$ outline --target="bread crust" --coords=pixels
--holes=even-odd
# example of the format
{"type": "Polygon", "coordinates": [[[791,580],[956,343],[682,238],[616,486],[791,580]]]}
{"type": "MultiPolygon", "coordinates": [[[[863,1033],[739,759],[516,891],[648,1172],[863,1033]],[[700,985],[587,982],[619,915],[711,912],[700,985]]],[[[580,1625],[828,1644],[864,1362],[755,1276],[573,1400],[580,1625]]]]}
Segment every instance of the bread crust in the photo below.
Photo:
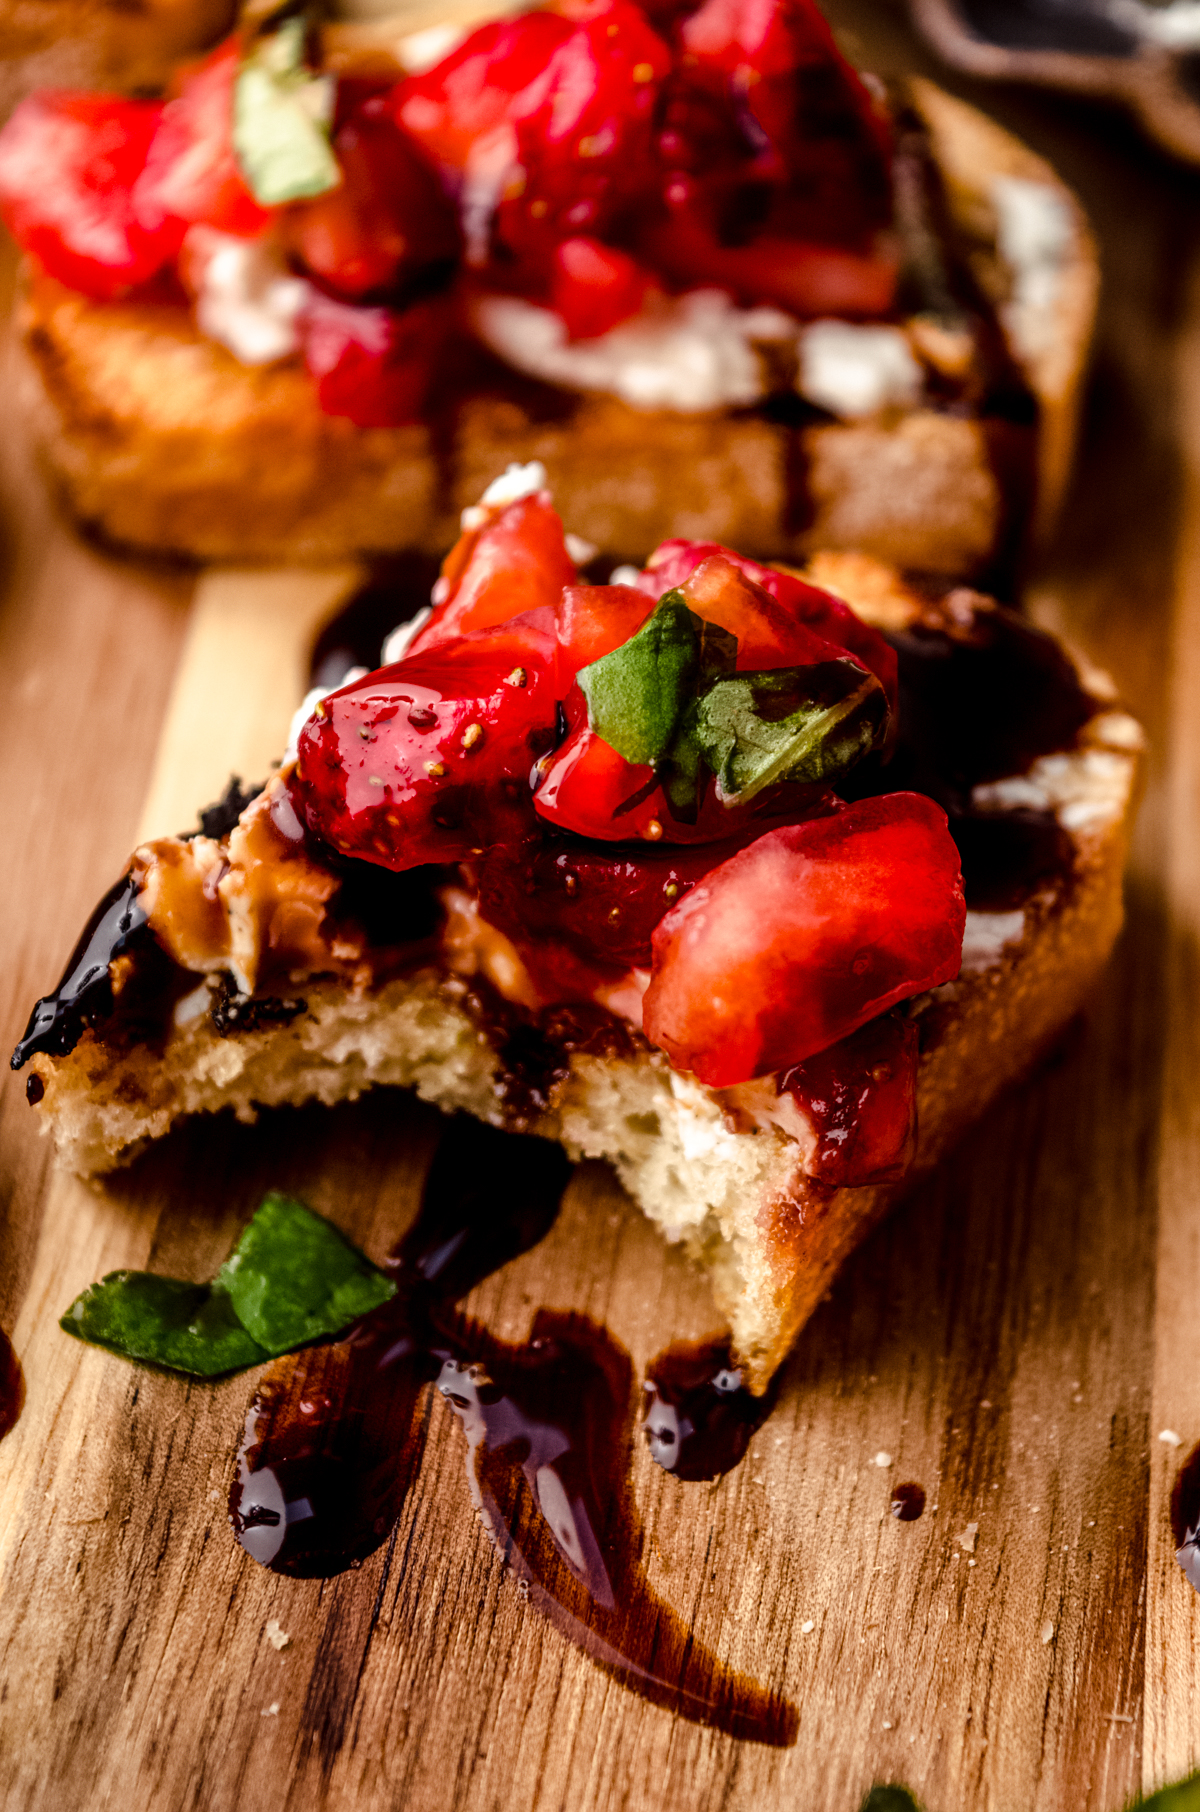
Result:
{"type": "MultiPolygon", "coordinates": [[[[435,438],[424,428],[360,430],[320,412],[312,383],[297,363],[248,371],[220,346],[202,339],[182,310],[143,304],[95,304],[40,276],[28,286],[22,315],[43,456],[71,512],[110,543],[209,560],[339,560],[355,554],[442,548],[454,538],[458,513],[512,460],[540,459],[570,528],[614,556],[634,559],[663,538],[704,534],[765,558],[802,559],[817,548],[855,548],[892,563],[951,577],[978,573],[1005,546],[1023,485],[1010,482],[995,438],[1007,425],[918,409],[887,421],[788,428],[755,411],[690,414],[635,410],[612,396],[560,396],[555,419],[523,400],[520,387],[484,386],[454,409],[453,424],[435,438]]],[[[983,282],[1003,307],[1009,283],[996,251],[995,178],[1018,175],[1053,192],[1071,225],[1043,350],[1018,360],[1039,406],[1035,513],[1041,529],[1053,519],[1068,469],[1097,286],[1097,260],[1085,217],[1049,167],[993,123],[924,82],[911,88],[947,179],[949,205],[983,282]]]]}

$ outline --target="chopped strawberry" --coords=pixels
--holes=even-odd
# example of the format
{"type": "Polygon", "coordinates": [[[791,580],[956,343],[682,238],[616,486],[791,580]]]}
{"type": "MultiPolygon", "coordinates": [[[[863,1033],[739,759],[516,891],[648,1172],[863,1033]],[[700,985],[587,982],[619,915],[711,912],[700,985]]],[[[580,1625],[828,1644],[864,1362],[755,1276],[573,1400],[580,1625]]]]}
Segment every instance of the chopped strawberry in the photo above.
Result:
{"type": "Polygon", "coordinates": [[[315,291],[303,316],[305,360],[316,382],[319,404],[326,414],[345,417],[363,428],[401,426],[418,420],[433,373],[433,363],[448,327],[445,303],[434,298],[404,309],[352,306],[315,291]]]}
{"type": "Polygon", "coordinates": [[[550,11],[534,11],[479,27],[429,71],[407,77],[395,88],[391,108],[399,124],[436,160],[460,174],[466,171],[476,143],[538,108],[550,86],[550,62],[555,50],[575,29],[568,20],[550,11]]]}
{"type": "Polygon", "coordinates": [[[519,192],[503,196],[497,214],[497,236],[512,253],[544,261],[563,238],[600,232],[645,190],[653,115],[660,85],[670,70],[671,54],[638,7],[625,0],[612,0],[589,13],[552,53],[547,69],[548,87],[539,105],[516,120],[517,150],[523,177],[519,192]]]}
{"type": "Polygon", "coordinates": [[[710,874],[662,920],[653,937],[653,976],[645,1001],[644,1030],[675,1064],[711,1086],[727,1086],[801,1063],[897,1002],[953,978],[959,971],[965,914],[958,854],[940,807],[921,795],[897,794],[857,802],[836,815],[772,830],[710,874]]]}
{"type": "Polygon", "coordinates": [[[128,100],[109,95],[46,90],[22,100],[0,133],[0,213],[18,243],[58,280],[98,300],[112,300],[152,280],[177,250],[180,234],[176,228],[142,222],[131,200],[131,190],[143,169],[163,111],[159,103],[128,100]]]}
{"type": "Polygon", "coordinates": [[[497,629],[464,638],[384,668],[327,697],[301,731],[290,795],[307,829],[339,852],[397,870],[476,855],[493,842],[524,841],[535,825],[529,805],[529,769],[554,741],[557,713],[553,682],[554,626],[549,613],[534,613],[497,629]]]}
{"type": "Polygon", "coordinates": [[[242,50],[238,35],[229,38],[183,80],[178,95],[166,103],[145,164],[132,195],[135,213],[148,229],[157,230],[166,223],[205,224],[235,236],[254,237],[263,232],[273,216],[255,200],[241,172],[232,142],[233,91],[242,50]]]}
{"type": "Polygon", "coordinates": [[[833,594],[794,575],[754,562],[719,544],[674,540],[661,544],[650,557],[641,581],[650,596],[660,597],[668,590],[684,585],[703,563],[717,556],[731,563],[782,606],[792,620],[805,624],[818,635],[846,649],[878,676],[894,713],[898,705],[897,655],[883,637],[833,594]]]}
{"type": "Polygon", "coordinates": [[[351,301],[396,289],[430,267],[455,260],[460,248],[456,216],[437,178],[409,136],[398,128],[389,111],[390,89],[344,80],[340,85],[333,148],[344,176],[341,185],[314,199],[291,206],[280,216],[285,240],[307,272],[339,296],[351,301]]]}
{"type": "Polygon", "coordinates": [[[563,942],[580,955],[621,969],[650,966],[652,933],[664,914],[711,870],[758,833],[751,829],[738,840],[686,849],[637,846],[599,850],[571,842],[538,841],[521,848],[493,847],[476,868],[481,915],[522,949],[552,939],[563,942]]]}
{"type": "MultiPolygon", "coordinates": [[[[641,254],[674,285],[683,289],[711,285],[727,289],[742,305],[773,304],[802,319],[833,315],[848,318],[871,318],[889,313],[894,301],[899,272],[899,259],[893,247],[859,249],[763,232],[744,243],[724,244],[702,213],[691,207],[674,207],[665,219],[648,228],[640,239],[641,254]]],[[[669,195],[680,188],[677,178],[668,183],[669,195]]]]}
{"type": "Polygon", "coordinates": [[[855,1187],[897,1181],[905,1174],[915,1150],[917,1126],[916,1089],[919,1043],[916,1023],[891,1012],[871,1020],[850,1035],[786,1072],[776,1081],[779,1094],[790,1094],[815,1128],[817,1143],[809,1174],[832,1187],[855,1187]]]}
{"type": "Polygon", "coordinates": [[[574,237],[565,240],[555,248],[549,302],[564,322],[571,339],[598,337],[640,311],[652,280],[649,273],[623,252],[586,237],[574,237]]]}
{"type": "Polygon", "coordinates": [[[506,622],[517,614],[558,606],[564,587],[575,582],[578,573],[566,549],[562,524],[547,491],[537,491],[488,515],[482,526],[466,531],[447,557],[439,584],[445,591],[431,618],[410,644],[410,652],[426,651],[446,640],[506,622]]]}

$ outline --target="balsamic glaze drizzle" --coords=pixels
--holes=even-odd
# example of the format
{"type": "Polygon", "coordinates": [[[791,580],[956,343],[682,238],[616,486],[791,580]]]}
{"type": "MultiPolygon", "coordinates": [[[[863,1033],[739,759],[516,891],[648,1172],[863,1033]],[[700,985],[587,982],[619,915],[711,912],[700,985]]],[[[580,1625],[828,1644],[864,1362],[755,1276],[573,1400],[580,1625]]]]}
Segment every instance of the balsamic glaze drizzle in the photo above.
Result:
{"type": "Polygon", "coordinates": [[[0,1330],[0,1441],[10,1432],[18,1420],[24,1404],[24,1382],[22,1369],[10,1339],[4,1332],[0,1330]]]}
{"type": "Polygon", "coordinates": [[[36,1003],[25,1031],[12,1056],[11,1067],[18,1071],[35,1052],[62,1056],[73,1050],[86,1025],[113,1012],[113,994],[110,966],[114,959],[128,950],[141,933],[146,935],[147,917],[139,903],[140,884],[130,872],[112,887],[93,912],[70,958],[56,990],[36,1003]]]}
{"type": "Polygon", "coordinates": [[[908,1522],[918,1520],[923,1513],[926,1505],[926,1493],[924,1487],[915,1482],[903,1482],[896,1485],[893,1490],[889,1506],[891,1514],[899,1521],[908,1522]]]}
{"type": "Polygon", "coordinates": [[[459,1417],[467,1438],[468,1486],[488,1533],[536,1608],[579,1648],[624,1684],[680,1715],[743,1738],[781,1746],[796,1740],[796,1709],[745,1677],[733,1675],[694,1642],[687,1626],[651,1592],[640,1566],[641,1536],[628,1481],[635,1398],[632,1362],[611,1335],[580,1315],[540,1311],[524,1347],[501,1342],[455,1310],[454,1302],[500,1265],[535,1244],[552,1226],[570,1167],[560,1149],[546,1142],[455,1120],[446,1132],[430,1172],[419,1217],[389,1261],[398,1295],[341,1339],[288,1357],[270,1368],[251,1405],[230,1497],[230,1516],[239,1542],[260,1563],[296,1577],[328,1577],[365,1558],[387,1538],[422,1459],[425,1391],[432,1384],[459,1417]]]}
{"type": "Polygon", "coordinates": [[[1173,1486],[1170,1504],[1171,1525],[1179,1564],[1192,1585],[1200,1592],[1200,1445],[1197,1445],[1181,1467],[1173,1486]]]}

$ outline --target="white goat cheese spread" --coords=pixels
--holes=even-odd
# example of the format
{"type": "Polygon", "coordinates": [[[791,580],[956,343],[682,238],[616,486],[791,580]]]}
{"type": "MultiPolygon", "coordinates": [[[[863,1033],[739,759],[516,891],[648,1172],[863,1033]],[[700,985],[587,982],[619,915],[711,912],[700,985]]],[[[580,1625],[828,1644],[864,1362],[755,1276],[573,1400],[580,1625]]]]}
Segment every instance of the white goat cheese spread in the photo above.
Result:
{"type": "Polygon", "coordinates": [[[802,328],[799,339],[799,369],[795,387],[806,400],[847,421],[862,420],[889,408],[910,408],[920,399],[924,375],[903,330],[897,326],[856,324],[828,318],[802,328]]]}
{"type": "Polygon", "coordinates": [[[1055,309],[1076,229],[1068,200],[1047,183],[1011,176],[997,176],[991,186],[997,221],[997,247],[1013,279],[1010,299],[1001,309],[1002,321],[1016,350],[1024,357],[1036,358],[1048,350],[1056,337],[1055,309]]]}
{"type": "Polygon", "coordinates": [[[492,295],[476,302],[474,326],[483,342],[515,368],[542,380],[578,390],[614,394],[633,408],[674,410],[690,413],[754,404],[765,395],[767,378],[755,343],[790,342],[798,331],[795,320],[774,308],[739,309],[723,290],[696,290],[674,299],[653,295],[638,315],[596,338],[570,342],[564,322],[555,312],[514,297],[492,295]]]}
{"type": "Polygon", "coordinates": [[[196,321],[202,333],[226,346],[244,366],[266,365],[293,354],[300,346],[298,319],[313,290],[304,279],[290,275],[274,247],[262,240],[245,240],[226,235],[207,234],[205,259],[196,302],[196,321]]]}

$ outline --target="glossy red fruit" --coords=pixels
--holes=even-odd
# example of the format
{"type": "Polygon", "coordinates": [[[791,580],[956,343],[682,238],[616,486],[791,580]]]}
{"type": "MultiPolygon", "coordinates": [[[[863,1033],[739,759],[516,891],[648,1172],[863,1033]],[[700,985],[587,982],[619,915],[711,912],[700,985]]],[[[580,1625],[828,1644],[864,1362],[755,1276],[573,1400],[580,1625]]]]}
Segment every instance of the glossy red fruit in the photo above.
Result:
{"type": "Polygon", "coordinates": [[[403,426],[419,419],[448,323],[445,300],[433,299],[402,309],[354,306],[316,292],[306,307],[302,323],[306,364],[316,382],[319,404],[326,414],[347,418],[362,428],[403,426]]]}
{"type": "Polygon", "coordinates": [[[504,197],[497,213],[497,237],[516,255],[544,261],[563,238],[601,233],[621,209],[645,190],[650,167],[651,127],[659,89],[672,64],[669,49],[651,28],[642,9],[624,0],[610,0],[610,4],[590,10],[571,35],[555,48],[547,67],[548,87],[539,107],[524,113],[516,126],[518,155],[523,177],[520,192],[504,197]]]}
{"type": "Polygon", "coordinates": [[[778,1093],[791,1095],[813,1126],[817,1143],[809,1174],[831,1187],[854,1187],[898,1181],[906,1173],[915,1152],[917,1128],[916,1086],[919,1051],[918,1029],[914,1021],[886,1013],[778,1078],[778,1093]]]}
{"type": "Polygon", "coordinates": [[[602,851],[579,844],[540,841],[521,848],[494,847],[483,857],[476,870],[482,916],[521,948],[554,937],[580,955],[622,969],[650,966],[652,933],[664,914],[712,869],[742,846],[743,840],[686,849],[623,847],[602,851]]]}
{"type": "Polygon", "coordinates": [[[654,607],[654,600],[644,592],[628,586],[596,586],[569,584],[561,592],[556,609],[559,647],[558,670],[561,691],[565,696],[580,669],[601,658],[626,642],[639,630],[654,607]]]}
{"type": "Polygon", "coordinates": [[[850,247],[764,233],[742,244],[724,244],[700,210],[679,206],[645,232],[640,241],[641,252],[672,285],[684,289],[708,286],[724,288],[742,305],[772,304],[803,320],[829,315],[866,320],[887,314],[894,303],[900,260],[889,244],[882,249],[850,247]]]}
{"type": "Polygon", "coordinates": [[[138,218],[151,230],[161,229],[165,223],[204,224],[234,236],[255,237],[265,230],[273,214],[257,202],[241,174],[232,143],[233,88],[241,53],[240,40],[235,36],[225,41],[182,82],[178,95],[166,103],[145,164],[133,192],[133,206],[138,218]]]}
{"type": "Polygon", "coordinates": [[[0,213],[19,245],[61,282],[99,300],[112,300],[150,281],[177,250],[180,234],[176,229],[143,225],[134,208],[130,194],[143,167],[163,110],[159,103],[127,100],[108,95],[46,90],[22,100],[0,133],[0,213]]]}
{"type": "Polygon", "coordinates": [[[649,593],[658,598],[666,591],[686,584],[693,573],[714,555],[727,560],[772,597],[791,618],[853,654],[881,680],[894,714],[898,701],[897,655],[883,637],[833,594],[802,579],[748,559],[718,544],[678,539],[662,543],[650,557],[642,582],[649,593]]]}
{"type": "Polygon", "coordinates": [[[573,24],[555,12],[535,11],[479,27],[429,71],[405,78],[393,91],[392,110],[399,124],[440,163],[459,173],[466,171],[474,147],[482,139],[537,110],[550,83],[549,66],[554,50],[574,32],[573,24]]]}
{"type": "Polygon", "coordinates": [[[390,90],[344,81],[339,86],[339,104],[332,145],[344,178],[339,186],[310,201],[289,206],[280,217],[286,243],[307,272],[339,296],[352,301],[398,289],[432,266],[453,261],[460,251],[457,218],[437,176],[410,138],[398,128],[390,114],[390,90]]]}
{"type": "Polygon", "coordinates": [[[893,794],[856,803],[835,816],[774,829],[707,876],[660,924],[653,938],[653,976],[645,1001],[645,1032],[675,1064],[711,1086],[726,1086],[789,1068],[814,1055],[901,1000],[953,978],[959,972],[965,912],[958,855],[941,808],[919,794],[893,794]]]}
{"type": "Polygon", "coordinates": [[[625,253],[588,237],[570,237],[555,247],[549,304],[565,323],[570,339],[582,339],[600,336],[640,312],[651,282],[650,274],[625,253]]]}
{"type": "Polygon", "coordinates": [[[464,634],[499,625],[517,615],[545,608],[556,610],[565,586],[573,584],[578,572],[566,549],[563,528],[548,491],[538,491],[488,515],[482,527],[465,532],[444,562],[440,582],[446,592],[429,621],[410,644],[410,652],[424,651],[464,634]]]}
{"type": "Polygon", "coordinates": [[[535,825],[529,805],[529,769],[554,739],[557,710],[552,679],[553,623],[548,615],[443,645],[432,656],[410,656],[327,697],[301,732],[290,796],[307,829],[339,852],[397,870],[476,855],[495,841],[524,841],[535,825]]]}

